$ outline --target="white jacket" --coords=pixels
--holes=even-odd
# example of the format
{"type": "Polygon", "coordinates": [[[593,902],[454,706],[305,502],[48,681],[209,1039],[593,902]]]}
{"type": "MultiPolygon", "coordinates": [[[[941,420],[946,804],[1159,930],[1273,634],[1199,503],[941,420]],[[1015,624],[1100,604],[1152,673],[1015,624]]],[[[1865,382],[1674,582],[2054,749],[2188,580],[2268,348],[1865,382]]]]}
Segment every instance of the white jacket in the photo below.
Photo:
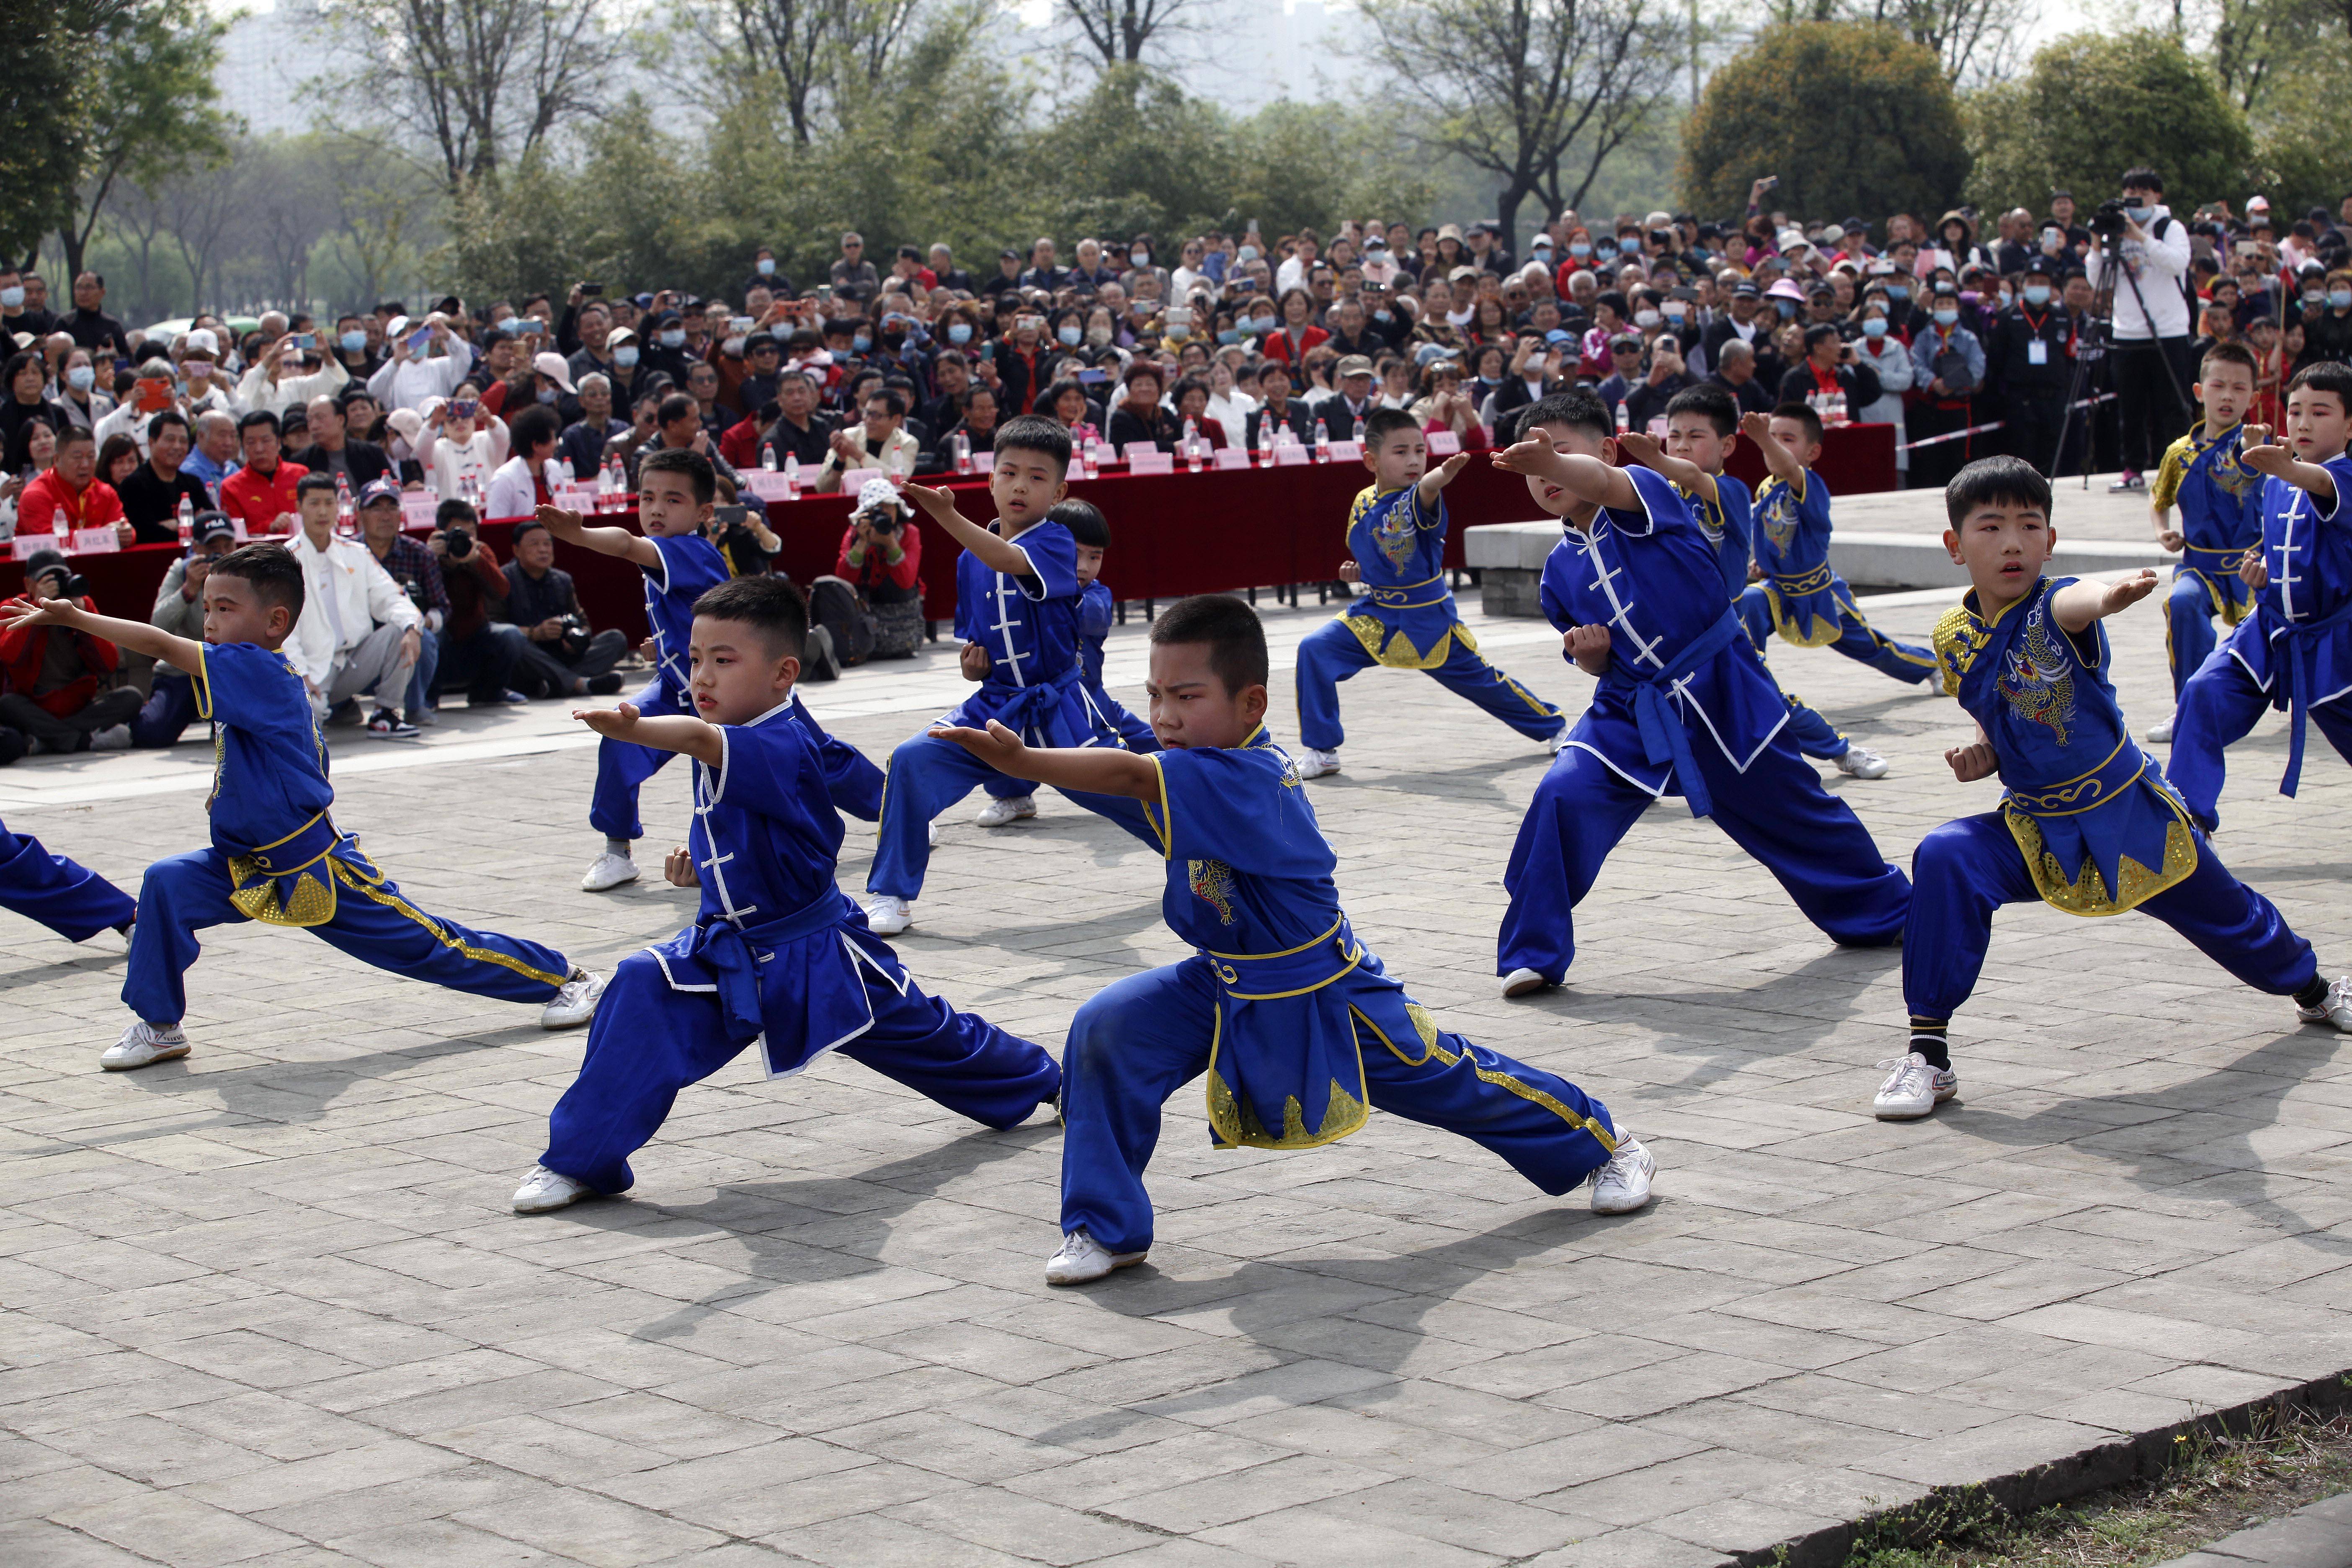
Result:
{"type": "Polygon", "coordinates": [[[315,695],[325,691],[349,654],[380,625],[423,629],[423,615],[362,542],[331,537],[323,553],[311,545],[307,531],[299,529],[285,543],[304,568],[306,599],[293,635],[282,648],[315,695]]]}
{"type": "Polygon", "coordinates": [[[310,401],[320,396],[332,397],[351,380],[348,373],[339,362],[331,358],[325,369],[314,374],[299,376],[271,383],[267,364],[257,364],[247,372],[237,385],[236,399],[247,411],[263,410],[280,415],[292,408],[306,408],[310,401]]]}
{"type": "MultiPolygon", "coordinates": [[[[499,466],[488,481],[483,521],[521,518],[532,515],[537,508],[537,491],[527,457],[517,453],[499,466]]],[[[570,481],[570,472],[559,459],[547,459],[541,478],[552,492],[557,485],[570,481]]]]}
{"type": "Polygon", "coordinates": [[[388,361],[368,380],[368,389],[383,409],[406,408],[421,412],[428,398],[451,396],[473,366],[474,352],[470,344],[453,333],[449,339],[446,356],[423,360],[388,361]]]}
{"type": "MultiPolygon", "coordinates": [[[[421,431],[415,456],[425,471],[427,487],[442,500],[462,498],[463,482],[469,475],[486,498],[494,474],[508,461],[509,437],[504,422],[487,416],[464,445],[447,439],[429,425],[421,431]]],[[[484,512],[485,519],[497,513],[484,512]]]]}
{"type": "MultiPolygon", "coordinates": [[[[2118,246],[2127,277],[2115,280],[2112,336],[2119,342],[2189,337],[2190,313],[2182,281],[2189,270],[2192,250],[2188,227],[2159,205],[2143,232],[2151,236],[2147,241],[2123,240],[2118,246]]],[[[2087,258],[2086,272],[2095,289],[2102,286],[2108,252],[2095,247],[2087,258]]]]}

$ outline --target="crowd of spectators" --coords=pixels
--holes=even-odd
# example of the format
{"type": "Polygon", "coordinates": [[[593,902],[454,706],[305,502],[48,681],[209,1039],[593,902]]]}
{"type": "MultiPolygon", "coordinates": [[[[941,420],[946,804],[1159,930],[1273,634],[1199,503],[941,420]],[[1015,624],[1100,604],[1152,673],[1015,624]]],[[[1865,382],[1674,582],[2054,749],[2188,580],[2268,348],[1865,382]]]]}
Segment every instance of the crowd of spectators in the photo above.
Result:
{"type": "MultiPolygon", "coordinates": [[[[305,482],[333,525],[401,587],[424,647],[357,693],[336,685],[383,619],[359,629],[319,689],[327,708],[398,735],[431,720],[436,691],[495,701],[567,694],[614,680],[624,639],[589,627],[543,537],[519,532],[503,563],[479,536],[478,520],[523,517],[566,482],[629,487],[645,451],[688,446],[709,457],[731,503],[748,468],[783,468],[805,489],[837,490],[847,473],[939,474],[989,448],[1002,419],[1038,412],[1118,452],[1348,441],[1372,409],[1400,408],[1472,449],[1496,440],[1516,410],[1570,384],[1592,385],[1628,427],[1647,427],[1683,386],[1712,380],[1748,410],[1801,398],[1853,421],[1892,424],[1908,483],[1934,487],[1971,457],[2010,450],[2053,474],[2119,467],[2128,489],[2187,426],[2193,363],[2212,341],[2242,341],[2263,367],[2255,419],[2274,417],[2277,389],[2303,363],[2352,357],[2352,200],[2282,221],[2262,197],[2173,213],[2156,171],[2134,169],[2083,208],[2062,191],[2047,209],[1803,223],[1768,207],[1773,183],[1759,180],[1743,218],[1720,224],[1663,210],[1609,218],[1564,211],[1517,249],[1492,227],[1360,219],[1278,237],[1223,232],[1029,244],[969,268],[943,244],[872,253],[850,232],[823,278],[796,282],[761,247],[740,285],[715,295],[582,280],[557,295],[378,306],[331,319],[273,310],[247,324],[211,314],[144,333],[106,313],[104,279],[85,273],[58,313],[38,275],[0,267],[0,535],[111,526],[122,544],[180,542],[183,521],[299,536],[305,482]],[[401,533],[403,496],[432,495],[436,523],[425,542],[401,533]]],[[[886,498],[863,494],[835,566],[873,619],[882,652],[909,651],[920,636],[918,527],[886,498]]],[[[0,647],[0,687],[39,702],[98,672],[37,671],[0,647]]],[[[35,726],[31,742],[61,749],[157,734],[109,710],[73,736],[35,726]]],[[[763,570],[775,544],[752,510],[721,541],[737,570],[763,570]]]]}

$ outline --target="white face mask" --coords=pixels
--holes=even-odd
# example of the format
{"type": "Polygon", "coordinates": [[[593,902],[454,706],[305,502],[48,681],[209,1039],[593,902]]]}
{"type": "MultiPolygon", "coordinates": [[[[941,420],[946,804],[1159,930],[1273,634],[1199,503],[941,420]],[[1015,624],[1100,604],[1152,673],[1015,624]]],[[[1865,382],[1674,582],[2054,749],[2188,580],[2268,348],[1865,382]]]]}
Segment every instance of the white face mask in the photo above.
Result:
{"type": "Polygon", "coordinates": [[[1663,319],[1661,312],[1654,309],[1644,308],[1635,312],[1634,321],[1637,326],[1645,330],[1656,327],[1660,324],[1663,319]]]}

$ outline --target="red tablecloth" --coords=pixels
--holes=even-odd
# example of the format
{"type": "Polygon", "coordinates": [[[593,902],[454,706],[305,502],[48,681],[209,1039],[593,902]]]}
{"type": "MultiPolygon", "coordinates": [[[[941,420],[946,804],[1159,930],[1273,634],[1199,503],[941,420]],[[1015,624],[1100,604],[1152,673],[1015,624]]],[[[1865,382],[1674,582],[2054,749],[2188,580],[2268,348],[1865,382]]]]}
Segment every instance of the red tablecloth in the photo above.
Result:
{"type": "MultiPolygon", "coordinates": [[[[1164,599],[1190,594],[1332,579],[1345,556],[1344,524],[1349,502],[1369,480],[1360,463],[1137,477],[1118,473],[1071,483],[1070,493],[1102,509],[1113,533],[1103,578],[1123,600],[1164,599]]],[[[767,506],[769,524],[783,542],[775,565],[803,585],[833,570],[853,498],[814,495],[767,506]]],[[[154,545],[74,558],[102,613],[144,620],[177,548],[154,545]]],[[[1446,563],[1462,565],[1462,530],[1483,523],[1526,521],[1539,516],[1521,479],[1480,460],[1474,460],[1444,493],[1451,521],[1446,563]]],[[[558,543],[556,564],[572,574],[591,623],[643,635],[642,578],[635,569],[614,558],[558,543]]],[[[1874,424],[1830,429],[1818,469],[1835,494],[1895,489],[1893,426],[1874,424]]],[[[922,569],[926,615],[940,622],[952,619],[957,546],[919,516],[924,532],[922,569]]],[[[967,515],[984,522],[990,514],[983,480],[952,482],[967,515]]],[[[1751,445],[1743,442],[1732,456],[1731,472],[1753,484],[1763,473],[1751,445]]],[[[502,562],[510,558],[511,521],[491,521],[482,533],[502,562]]],[[[0,561],[0,598],[21,591],[22,568],[14,561],[0,561]]],[[[595,518],[607,524],[633,525],[633,513],[595,518]]]]}

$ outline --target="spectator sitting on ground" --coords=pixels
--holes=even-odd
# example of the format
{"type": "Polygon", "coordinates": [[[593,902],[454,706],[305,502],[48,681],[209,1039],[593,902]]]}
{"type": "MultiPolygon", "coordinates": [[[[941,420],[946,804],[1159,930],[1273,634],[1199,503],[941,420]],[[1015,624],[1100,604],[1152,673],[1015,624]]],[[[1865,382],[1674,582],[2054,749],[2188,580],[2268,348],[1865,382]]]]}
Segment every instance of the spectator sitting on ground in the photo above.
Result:
{"type": "MultiPolygon", "coordinates": [[[[136,689],[111,686],[121,657],[116,645],[85,633],[56,628],[13,626],[0,631],[0,724],[26,734],[35,752],[62,753],[126,749],[131,742],[130,722],[141,710],[142,698],[136,689]]],[[[97,608],[62,552],[45,549],[35,552],[25,564],[26,597],[69,599],[88,611],[97,608]]],[[[89,431],[77,429],[61,436],[61,442],[77,438],[89,450],[89,431]]]]}
{"type": "Polygon", "coordinates": [[[443,500],[436,509],[435,531],[427,538],[427,548],[439,563],[450,608],[439,635],[439,664],[436,692],[463,684],[470,707],[520,703],[529,700],[511,686],[527,641],[520,628],[499,621],[511,589],[490,547],[478,538],[479,520],[475,509],[462,500],[443,500]]]}
{"type": "Polygon", "coordinates": [[[544,525],[528,518],[515,527],[510,542],[513,558],[502,568],[509,589],[504,614],[509,624],[520,629],[526,641],[513,677],[516,689],[533,698],[611,694],[622,689],[622,677],[611,671],[628,651],[628,637],[617,628],[592,631],[569,574],[554,566],[554,541],[544,525]]]}
{"type": "Polygon", "coordinates": [[[373,481],[358,498],[358,521],[363,544],[423,616],[423,634],[411,688],[402,710],[411,723],[427,727],[438,722],[429,696],[436,687],[439,659],[439,633],[446,623],[450,604],[441,572],[440,560],[423,542],[403,531],[402,488],[389,477],[373,481]]]}
{"type": "Polygon", "coordinates": [[[854,468],[878,468],[886,477],[912,475],[919,457],[919,442],[903,428],[908,405],[899,392],[886,387],[874,392],[863,402],[864,425],[834,431],[814,489],[823,493],[839,492],[845,471],[854,468]]]}
{"type": "Polygon", "coordinates": [[[56,434],[56,453],[51,468],[25,487],[18,499],[17,537],[56,534],[62,549],[72,531],[95,527],[112,527],[121,544],[134,542],[136,534],[125,519],[120,500],[112,486],[98,476],[97,450],[90,430],[70,425],[56,434]]]}
{"type": "Polygon", "coordinates": [[[424,637],[423,616],[362,542],[337,536],[338,496],[332,478],[310,473],[297,484],[300,527],[286,546],[304,569],[305,596],[301,613],[283,651],[304,682],[316,714],[331,722],[365,722],[371,732],[389,739],[416,739],[419,729],[399,710],[408,698],[424,637]],[[373,694],[373,714],[362,716],[357,700],[373,694]]]}
{"type": "Polygon", "coordinates": [[[876,636],[873,658],[911,658],[919,651],[925,634],[920,575],[921,538],[908,504],[887,479],[872,479],[860,489],[856,508],[844,533],[834,574],[850,584],[874,618],[876,636]]]}
{"type": "Polygon", "coordinates": [[[178,410],[167,409],[148,421],[148,457],[116,490],[125,515],[139,543],[176,543],[178,540],[178,511],[184,501],[190,507],[191,516],[215,509],[203,482],[182,467],[191,449],[189,421],[178,410]]]}

